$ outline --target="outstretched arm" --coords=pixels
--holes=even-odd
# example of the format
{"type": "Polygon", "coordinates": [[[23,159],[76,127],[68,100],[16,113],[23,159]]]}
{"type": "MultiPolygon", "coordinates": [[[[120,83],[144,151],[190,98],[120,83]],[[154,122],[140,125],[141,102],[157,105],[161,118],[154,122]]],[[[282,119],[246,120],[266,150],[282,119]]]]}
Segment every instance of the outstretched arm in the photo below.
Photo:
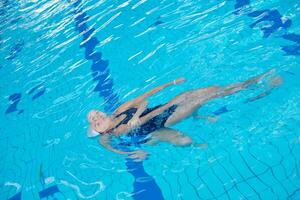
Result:
{"type": "Polygon", "coordinates": [[[100,144],[107,149],[115,153],[120,154],[129,154],[132,152],[127,152],[116,149],[111,146],[111,135],[106,134],[101,136],[100,135],[99,142],[100,144]]]}
{"type": "Polygon", "coordinates": [[[126,155],[126,154],[130,156],[127,156],[135,161],[140,161],[144,160],[147,156],[148,155],[146,151],[141,150],[131,151],[132,152],[123,151],[116,149],[111,146],[111,135],[104,135],[100,136],[99,142],[102,146],[111,151],[118,154],[126,155]]]}
{"type": "Polygon", "coordinates": [[[184,82],[185,80],[184,78],[180,78],[173,81],[162,85],[151,90],[136,98],[130,101],[123,104],[118,108],[114,111],[113,115],[118,115],[118,114],[123,112],[129,109],[130,108],[139,106],[145,99],[153,95],[169,86],[173,85],[174,84],[178,84],[184,82]]]}
{"type": "Polygon", "coordinates": [[[153,95],[169,86],[176,84],[177,84],[181,83],[185,81],[185,78],[181,78],[177,79],[171,82],[164,84],[149,91],[138,97],[132,100],[139,103],[146,99],[147,98],[153,95]]]}

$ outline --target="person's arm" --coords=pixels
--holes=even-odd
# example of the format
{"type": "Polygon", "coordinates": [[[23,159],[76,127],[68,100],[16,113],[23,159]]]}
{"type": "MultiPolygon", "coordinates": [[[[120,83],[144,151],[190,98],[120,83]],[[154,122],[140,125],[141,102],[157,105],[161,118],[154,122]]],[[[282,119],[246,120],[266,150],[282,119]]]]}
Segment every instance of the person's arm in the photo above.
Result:
{"type": "Polygon", "coordinates": [[[128,124],[132,127],[130,128],[135,128],[139,126],[141,122],[140,123],[140,118],[139,118],[146,109],[148,104],[148,103],[149,102],[145,101],[141,103],[138,108],[136,112],[133,116],[129,121],[128,124]]]}
{"type": "Polygon", "coordinates": [[[112,119],[113,121],[114,122],[110,125],[109,129],[112,129],[117,126],[120,122],[126,118],[126,114],[123,114],[119,116],[112,119]]]}
{"type": "Polygon", "coordinates": [[[133,116],[132,118],[136,118],[140,117],[142,113],[146,110],[148,103],[148,101],[145,101],[141,102],[141,103],[138,108],[136,112],[133,116]]]}
{"type": "Polygon", "coordinates": [[[177,79],[168,83],[164,84],[149,91],[138,97],[133,100],[134,102],[139,103],[143,101],[147,98],[166,88],[169,86],[181,83],[185,81],[185,78],[181,78],[177,79]]]}
{"type": "MultiPolygon", "coordinates": [[[[144,112],[147,107],[148,103],[149,102],[145,101],[141,103],[138,108],[136,112],[133,116],[131,120],[128,123],[131,125],[135,126],[139,124],[139,118],[143,112],[144,112]]],[[[116,126],[123,120],[127,117],[125,116],[127,115],[123,114],[122,115],[118,117],[113,119],[114,122],[112,124],[110,128],[114,128],[116,126]]]]}
{"type": "Polygon", "coordinates": [[[108,150],[118,154],[124,155],[128,155],[129,158],[134,159],[132,160],[138,162],[144,160],[147,156],[149,154],[145,151],[141,150],[130,151],[132,152],[123,151],[113,148],[111,144],[111,135],[104,135],[100,136],[99,142],[102,146],[108,150]]]}
{"type": "Polygon", "coordinates": [[[185,80],[184,78],[180,78],[168,83],[167,83],[155,88],[132,100],[123,104],[114,111],[113,115],[116,115],[125,111],[129,109],[130,108],[134,107],[139,106],[141,102],[142,102],[147,98],[153,95],[169,86],[173,85],[174,84],[178,84],[184,82],[185,80]]]}
{"type": "Polygon", "coordinates": [[[106,135],[101,135],[99,139],[99,142],[102,146],[111,151],[118,154],[129,154],[133,152],[127,152],[116,149],[111,146],[111,135],[105,134],[106,135]]]}
{"type": "MultiPolygon", "coordinates": [[[[156,116],[160,114],[166,110],[167,109],[174,105],[174,103],[175,102],[171,101],[166,104],[154,110],[140,118],[139,119],[139,126],[143,125],[144,124],[156,116]]],[[[119,126],[115,129],[114,128],[114,133],[117,137],[118,136],[125,133],[129,132],[137,127],[132,127],[128,122],[127,124],[123,124],[119,126]]]]}

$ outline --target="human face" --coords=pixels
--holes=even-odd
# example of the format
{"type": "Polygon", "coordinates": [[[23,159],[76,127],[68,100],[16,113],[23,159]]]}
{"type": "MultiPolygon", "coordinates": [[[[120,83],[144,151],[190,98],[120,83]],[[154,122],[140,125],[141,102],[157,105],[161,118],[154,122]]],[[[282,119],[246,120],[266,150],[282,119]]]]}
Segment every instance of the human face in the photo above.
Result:
{"type": "Polygon", "coordinates": [[[91,123],[91,128],[96,131],[99,132],[103,132],[107,130],[109,126],[110,122],[110,118],[104,113],[97,110],[93,110],[91,111],[90,111],[87,117],[89,122],[91,123]]]}

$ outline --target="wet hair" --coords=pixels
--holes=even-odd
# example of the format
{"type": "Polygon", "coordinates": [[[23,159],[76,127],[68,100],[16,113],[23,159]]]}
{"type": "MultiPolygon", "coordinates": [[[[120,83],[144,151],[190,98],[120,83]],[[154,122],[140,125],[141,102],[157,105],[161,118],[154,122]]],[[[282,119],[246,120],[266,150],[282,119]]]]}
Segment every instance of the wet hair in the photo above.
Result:
{"type": "Polygon", "coordinates": [[[103,116],[106,116],[106,114],[98,110],[94,109],[88,112],[90,113],[87,114],[87,118],[89,122],[90,122],[94,121],[92,119],[93,115],[97,114],[96,113],[103,116]]]}
{"type": "Polygon", "coordinates": [[[92,120],[91,119],[93,114],[97,112],[97,110],[92,110],[88,112],[87,117],[88,121],[91,122],[92,120]]]}

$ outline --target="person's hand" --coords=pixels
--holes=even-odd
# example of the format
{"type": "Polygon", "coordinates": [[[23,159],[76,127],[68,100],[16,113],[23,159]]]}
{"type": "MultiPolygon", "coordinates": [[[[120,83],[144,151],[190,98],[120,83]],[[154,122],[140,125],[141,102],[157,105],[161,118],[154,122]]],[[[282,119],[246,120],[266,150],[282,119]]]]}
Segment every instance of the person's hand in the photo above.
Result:
{"type": "Polygon", "coordinates": [[[133,117],[128,123],[132,129],[136,129],[137,128],[141,125],[141,121],[140,121],[139,117],[133,117]]]}
{"type": "Polygon", "coordinates": [[[148,154],[146,151],[142,150],[138,150],[131,152],[128,157],[132,159],[134,160],[132,161],[139,162],[140,162],[146,159],[148,154]]]}
{"type": "Polygon", "coordinates": [[[185,82],[187,80],[183,77],[179,78],[173,81],[173,84],[177,84],[185,82]]]}

